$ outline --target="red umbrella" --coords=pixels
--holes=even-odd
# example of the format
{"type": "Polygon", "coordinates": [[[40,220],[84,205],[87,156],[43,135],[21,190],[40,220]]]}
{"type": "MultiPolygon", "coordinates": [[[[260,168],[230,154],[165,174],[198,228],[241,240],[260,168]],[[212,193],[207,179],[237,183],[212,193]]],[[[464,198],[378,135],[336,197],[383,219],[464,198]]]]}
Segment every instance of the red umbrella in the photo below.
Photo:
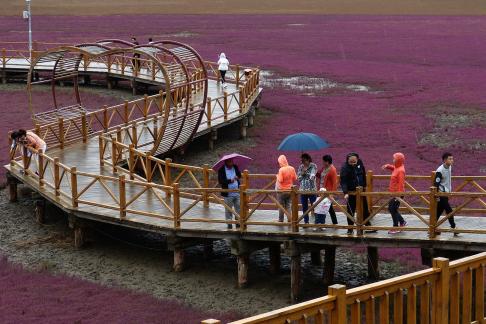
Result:
{"type": "Polygon", "coordinates": [[[233,160],[233,163],[238,166],[239,170],[244,170],[252,160],[251,158],[240,154],[235,153],[231,153],[233,154],[224,155],[217,163],[212,166],[213,170],[217,171],[224,165],[225,161],[230,159],[233,160]]]}

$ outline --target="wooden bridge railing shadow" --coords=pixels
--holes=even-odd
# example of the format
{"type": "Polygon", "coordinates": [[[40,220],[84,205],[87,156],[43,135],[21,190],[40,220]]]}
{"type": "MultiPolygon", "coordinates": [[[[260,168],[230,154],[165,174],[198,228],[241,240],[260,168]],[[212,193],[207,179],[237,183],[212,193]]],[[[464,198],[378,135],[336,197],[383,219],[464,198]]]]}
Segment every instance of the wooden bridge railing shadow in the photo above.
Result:
{"type": "MultiPolygon", "coordinates": [[[[482,253],[450,262],[445,258],[434,258],[432,268],[355,288],[346,290],[344,285],[333,285],[328,288],[328,295],[323,297],[233,322],[230,324],[285,323],[330,323],[334,324],[357,323],[429,323],[433,324],[460,323],[485,323],[485,279],[486,253],[482,253]]],[[[210,319],[201,321],[201,324],[221,324],[219,320],[210,319]]]]}

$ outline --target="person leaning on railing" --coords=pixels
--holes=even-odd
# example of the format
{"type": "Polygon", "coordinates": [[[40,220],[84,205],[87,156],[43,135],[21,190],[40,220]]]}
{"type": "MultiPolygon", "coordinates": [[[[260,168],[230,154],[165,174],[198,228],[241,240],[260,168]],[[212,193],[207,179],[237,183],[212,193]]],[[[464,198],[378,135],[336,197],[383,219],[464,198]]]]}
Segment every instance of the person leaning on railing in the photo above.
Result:
{"type": "MultiPolygon", "coordinates": [[[[23,129],[19,129],[18,131],[14,131],[11,135],[11,139],[13,140],[12,149],[19,143],[23,144],[29,148],[33,148],[35,150],[40,153],[44,153],[47,149],[47,145],[45,141],[41,139],[38,135],[30,131],[27,131],[23,129]]],[[[28,151],[26,156],[30,157],[31,153],[32,152],[28,151]]],[[[38,162],[38,154],[33,154],[36,159],[38,162]]]]}
{"type": "MultiPolygon", "coordinates": [[[[382,170],[391,170],[392,172],[390,180],[389,191],[392,192],[405,192],[405,169],[404,164],[405,158],[404,154],[400,153],[394,153],[393,156],[393,164],[386,164],[382,166],[382,170]]],[[[400,202],[396,197],[392,197],[389,202],[388,209],[392,217],[393,221],[393,227],[403,227],[407,225],[407,222],[403,218],[399,211],[400,202]]],[[[388,232],[390,234],[396,234],[400,232],[399,228],[393,229],[388,232]]]]}
{"type": "MultiPolygon", "coordinates": [[[[287,159],[285,155],[280,155],[278,158],[279,170],[276,176],[276,183],[275,190],[290,190],[294,183],[298,179],[294,167],[289,166],[287,159]]],[[[290,208],[290,192],[279,192],[278,195],[278,201],[283,207],[288,212],[290,208]]],[[[283,222],[284,218],[284,211],[279,208],[279,222],[283,222]]]]}

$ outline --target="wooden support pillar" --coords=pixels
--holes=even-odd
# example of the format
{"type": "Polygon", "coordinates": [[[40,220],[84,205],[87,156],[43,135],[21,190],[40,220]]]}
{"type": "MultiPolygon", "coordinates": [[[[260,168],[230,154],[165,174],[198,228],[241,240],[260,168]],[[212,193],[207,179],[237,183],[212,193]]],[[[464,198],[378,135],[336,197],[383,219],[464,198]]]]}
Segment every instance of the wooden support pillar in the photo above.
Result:
{"type": "Polygon", "coordinates": [[[132,88],[132,95],[135,95],[133,96],[137,95],[137,85],[135,80],[132,80],[131,84],[132,88]]]}
{"type": "Polygon", "coordinates": [[[91,76],[89,75],[84,75],[83,79],[84,81],[84,85],[90,85],[91,83],[91,76]]]}
{"type": "Polygon", "coordinates": [[[248,118],[246,117],[241,120],[240,129],[240,135],[242,139],[245,139],[247,136],[248,118]]]}
{"type": "Polygon", "coordinates": [[[213,242],[211,241],[204,243],[203,248],[203,253],[204,257],[206,260],[211,258],[213,255],[213,242]]]}
{"type": "Polygon", "coordinates": [[[247,287],[248,283],[248,275],[249,257],[249,253],[244,253],[237,256],[238,274],[238,288],[243,288],[247,287]]]}
{"type": "Polygon", "coordinates": [[[45,210],[46,202],[44,199],[40,199],[35,201],[35,213],[36,219],[39,224],[44,224],[45,222],[45,210]]]}
{"type": "Polygon", "coordinates": [[[296,252],[296,253],[291,256],[291,294],[290,296],[291,302],[296,302],[298,299],[300,295],[301,291],[301,254],[296,252]]]}
{"type": "Polygon", "coordinates": [[[214,143],[217,139],[217,131],[216,129],[212,129],[210,134],[209,137],[209,150],[213,150],[214,148],[214,143]]]}
{"type": "Polygon", "coordinates": [[[328,286],[332,284],[334,280],[335,261],[336,253],[336,246],[329,246],[325,248],[324,268],[323,271],[323,277],[324,285],[328,286]]]}
{"type": "Polygon", "coordinates": [[[174,250],[174,260],[173,269],[175,272],[179,272],[183,271],[184,267],[184,249],[180,247],[176,247],[174,250]]]}
{"type": "Polygon", "coordinates": [[[85,227],[78,224],[75,224],[74,227],[74,245],[76,249],[80,249],[84,246],[85,240],[85,227]]]}
{"type": "Polygon", "coordinates": [[[9,188],[9,201],[12,202],[16,202],[18,198],[17,182],[16,178],[15,178],[9,174],[7,174],[7,181],[9,188]]]}
{"type": "Polygon", "coordinates": [[[311,264],[317,266],[321,265],[322,263],[321,255],[321,251],[319,250],[317,251],[313,251],[310,253],[311,257],[311,264]]]}
{"type": "Polygon", "coordinates": [[[378,280],[380,275],[379,270],[379,260],[378,247],[369,246],[367,247],[368,259],[368,278],[375,280],[378,280]]]}
{"type": "Polygon", "coordinates": [[[430,248],[421,248],[421,258],[422,264],[431,267],[432,265],[432,260],[434,256],[434,249],[430,248]]]}
{"type": "Polygon", "coordinates": [[[281,262],[280,247],[279,245],[271,245],[269,248],[270,271],[271,274],[278,274],[280,271],[281,262]]]}
{"type": "Polygon", "coordinates": [[[1,75],[2,83],[2,84],[6,84],[7,82],[7,75],[6,71],[2,71],[2,77],[1,75]]]}
{"type": "Polygon", "coordinates": [[[251,109],[248,114],[248,126],[251,127],[254,125],[254,119],[255,113],[255,109],[251,109]]]}

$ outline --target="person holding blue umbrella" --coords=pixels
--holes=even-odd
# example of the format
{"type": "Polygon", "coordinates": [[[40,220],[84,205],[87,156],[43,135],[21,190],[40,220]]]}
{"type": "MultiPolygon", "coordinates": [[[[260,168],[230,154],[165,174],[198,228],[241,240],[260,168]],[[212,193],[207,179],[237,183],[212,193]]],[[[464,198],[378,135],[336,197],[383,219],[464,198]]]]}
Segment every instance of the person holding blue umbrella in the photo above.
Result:
{"type": "MultiPolygon", "coordinates": [[[[316,181],[317,167],[315,163],[313,163],[311,158],[309,154],[303,153],[301,157],[302,164],[298,167],[297,178],[300,183],[300,191],[309,191],[316,192],[317,190],[316,181]]],[[[302,209],[304,214],[306,213],[309,207],[309,201],[311,205],[316,201],[316,194],[301,194],[301,199],[302,209]]],[[[304,220],[305,224],[309,224],[309,216],[308,214],[304,216],[304,220]]]]}

